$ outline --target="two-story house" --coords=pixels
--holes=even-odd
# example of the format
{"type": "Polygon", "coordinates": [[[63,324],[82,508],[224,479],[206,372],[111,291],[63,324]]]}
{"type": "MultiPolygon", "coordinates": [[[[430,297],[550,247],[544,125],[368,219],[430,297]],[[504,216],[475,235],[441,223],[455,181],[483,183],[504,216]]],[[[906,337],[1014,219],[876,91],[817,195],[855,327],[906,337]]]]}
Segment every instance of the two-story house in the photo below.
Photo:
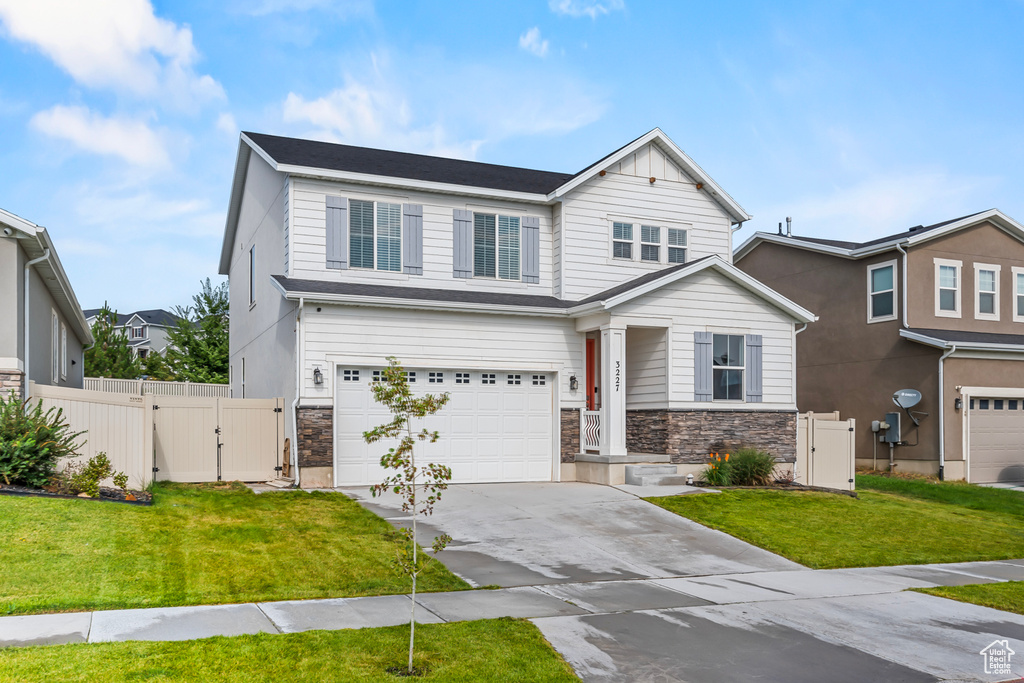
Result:
{"type": "Polygon", "coordinates": [[[26,395],[29,381],[41,384],[81,388],[83,384],[83,349],[93,343],[91,332],[47,230],[27,220],[0,209],[0,393],[6,399],[11,392],[20,397],[26,395]]]}
{"type": "MultiPolygon", "coordinates": [[[[118,314],[117,327],[122,328],[130,346],[139,358],[145,359],[151,352],[162,356],[166,351],[169,330],[177,326],[179,319],[176,315],[161,309],[152,309],[137,311],[126,314],[118,314]]],[[[92,326],[98,318],[101,309],[87,309],[85,313],[88,324],[92,326]]]]}
{"type": "Polygon", "coordinates": [[[443,438],[423,448],[423,459],[450,465],[456,482],[585,480],[619,484],[625,462],[649,462],[653,453],[696,472],[712,450],[749,444],[771,450],[781,461],[795,458],[795,333],[815,316],[732,266],[732,231],[750,216],[660,130],[655,129],[574,175],[250,133],[241,134],[219,269],[230,277],[231,381],[234,397],[286,396],[292,405],[288,434],[302,486],[361,485],[381,481],[380,457],[388,447],[364,444],[363,432],[389,419],[369,390],[390,355],[401,360],[416,391],[451,394],[450,404],[429,423],[443,438]]]}
{"type": "Polygon", "coordinates": [[[900,417],[900,442],[893,450],[896,468],[981,483],[1024,479],[1024,226],[996,209],[861,243],[758,232],[735,251],[736,266],[820,315],[820,320],[798,337],[798,404],[803,411],[839,411],[857,420],[856,448],[858,465],[889,467],[889,448],[870,427],[895,411],[900,417]],[[922,399],[909,413],[894,404],[894,393],[904,389],[920,391],[922,399]]]}

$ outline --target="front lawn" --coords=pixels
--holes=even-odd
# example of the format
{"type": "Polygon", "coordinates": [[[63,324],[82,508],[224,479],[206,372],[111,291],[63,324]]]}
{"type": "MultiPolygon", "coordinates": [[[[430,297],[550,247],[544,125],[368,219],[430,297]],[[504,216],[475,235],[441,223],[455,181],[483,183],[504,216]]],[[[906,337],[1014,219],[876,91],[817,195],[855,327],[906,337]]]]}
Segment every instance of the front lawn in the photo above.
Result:
{"type": "Polygon", "coordinates": [[[701,494],[647,499],[656,505],[815,569],[1024,558],[1024,522],[1011,503],[990,496],[992,490],[974,486],[918,483],[929,490],[895,486],[899,494],[863,488],[884,485],[873,481],[882,477],[858,477],[859,498],[818,492],[755,490],[724,490],[717,494],[701,494]],[[954,495],[940,488],[955,487],[954,495]]]}
{"type": "MultiPolygon", "coordinates": [[[[223,637],[177,642],[129,642],[0,649],[0,682],[43,681],[217,681],[241,683],[304,681],[393,681],[404,680],[386,672],[386,668],[405,665],[408,642],[408,625],[385,628],[335,631],[314,631],[296,634],[223,637]]],[[[463,682],[475,681],[578,681],[571,669],[549,645],[535,626],[524,620],[500,619],[435,625],[417,625],[415,666],[426,670],[425,676],[410,680],[463,682]]]]}
{"type": "Polygon", "coordinates": [[[1009,582],[986,584],[974,584],[961,586],[912,589],[919,592],[1007,611],[1024,614],[1024,581],[1013,581],[1009,582]]]}
{"type": "Polygon", "coordinates": [[[859,490],[865,489],[893,493],[909,497],[961,506],[969,509],[1012,514],[1024,518],[1024,496],[1021,492],[1004,489],[984,487],[960,481],[940,482],[936,480],[920,479],[905,479],[894,477],[861,474],[856,476],[856,484],[859,490]]]}
{"type": "MultiPolygon", "coordinates": [[[[159,484],[151,508],[86,501],[0,496],[0,615],[46,612],[245,602],[407,593],[410,582],[393,567],[398,536],[389,524],[340,493],[275,492],[257,495],[239,483],[219,485],[159,484]]],[[[420,591],[460,590],[470,587],[435,560],[419,581],[420,591]]]]}

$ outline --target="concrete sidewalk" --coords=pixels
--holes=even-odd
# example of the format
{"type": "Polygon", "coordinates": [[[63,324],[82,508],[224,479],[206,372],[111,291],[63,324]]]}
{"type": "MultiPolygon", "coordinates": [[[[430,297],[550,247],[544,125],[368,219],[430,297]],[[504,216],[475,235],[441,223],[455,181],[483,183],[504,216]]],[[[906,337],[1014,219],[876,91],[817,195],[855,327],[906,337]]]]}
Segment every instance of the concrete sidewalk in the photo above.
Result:
{"type": "MultiPolygon", "coordinates": [[[[880,597],[883,604],[893,604],[905,588],[1024,580],[1024,560],[1008,561],[830,570],[788,570],[716,575],[550,584],[487,590],[419,594],[417,598],[417,623],[441,623],[508,616],[535,619],[556,645],[569,620],[636,612],[740,605],[748,608],[759,604],[880,597]]],[[[332,630],[390,626],[407,623],[413,603],[408,595],[105,611],[0,617],[0,647],[133,640],[180,640],[259,633],[293,633],[316,629],[332,630]]],[[[952,617],[959,607],[984,610],[927,596],[913,595],[913,601],[948,605],[952,617]]],[[[992,620],[1013,621],[1024,638],[1024,618],[988,609],[992,620]]],[[[569,657],[580,645],[559,649],[569,657]]]]}

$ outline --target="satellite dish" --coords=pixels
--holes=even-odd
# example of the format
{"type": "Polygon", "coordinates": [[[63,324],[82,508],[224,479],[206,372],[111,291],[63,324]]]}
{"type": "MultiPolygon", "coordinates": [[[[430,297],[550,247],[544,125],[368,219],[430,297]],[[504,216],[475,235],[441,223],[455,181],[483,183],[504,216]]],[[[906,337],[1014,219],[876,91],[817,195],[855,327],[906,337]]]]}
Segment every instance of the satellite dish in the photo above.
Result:
{"type": "Polygon", "coordinates": [[[892,399],[897,406],[906,410],[918,404],[922,398],[921,392],[913,389],[903,389],[894,393],[892,399]]]}

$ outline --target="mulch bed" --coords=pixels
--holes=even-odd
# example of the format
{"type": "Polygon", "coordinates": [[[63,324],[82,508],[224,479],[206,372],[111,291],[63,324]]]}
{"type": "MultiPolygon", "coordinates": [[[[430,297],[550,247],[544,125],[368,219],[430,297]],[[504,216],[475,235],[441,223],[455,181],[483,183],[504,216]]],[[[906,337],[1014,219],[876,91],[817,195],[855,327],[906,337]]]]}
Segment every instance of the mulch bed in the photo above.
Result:
{"type": "Polygon", "coordinates": [[[22,486],[4,484],[0,484],[0,495],[65,499],[117,502],[130,505],[142,505],[147,506],[152,505],[152,493],[144,491],[129,490],[129,493],[135,496],[136,500],[126,500],[125,494],[121,489],[106,487],[100,487],[100,496],[96,498],[59,494],[40,489],[22,486]]]}
{"type": "Polygon", "coordinates": [[[793,491],[812,491],[839,494],[845,495],[854,498],[859,498],[856,492],[845,490],[823,487],[803,485],[789,482],[785,483],[779,483],[763,486],[717,486],[711,485],[701,482],[696,482],[695,485],[704,488],[720,490],[770,490],[793,491]]]}

